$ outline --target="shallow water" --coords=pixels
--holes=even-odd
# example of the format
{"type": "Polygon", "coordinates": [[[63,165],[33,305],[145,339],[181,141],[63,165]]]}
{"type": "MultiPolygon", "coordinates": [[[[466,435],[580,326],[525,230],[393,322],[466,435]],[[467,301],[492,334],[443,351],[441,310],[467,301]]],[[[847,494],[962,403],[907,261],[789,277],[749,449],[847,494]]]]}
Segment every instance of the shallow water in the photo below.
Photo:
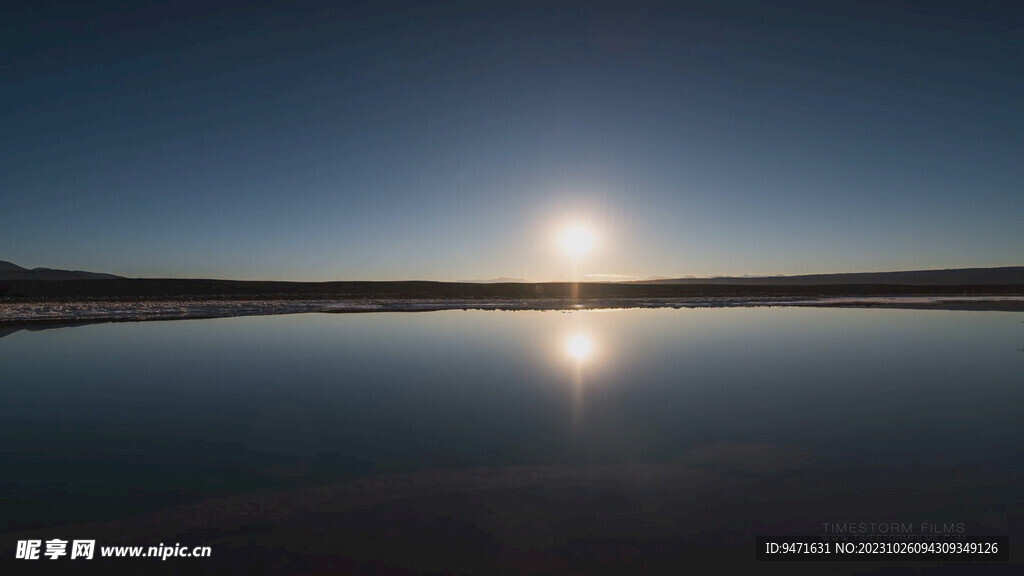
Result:
{"type": "MultiPolygon", "coordinates": [[[[629,470],[646,478],[682,469],[711,470],[731,483],[729,527],[712,518],[691,518],[687,530],[705,527],[703,545],[714,547],[716,530],[729,545],[752,552],[754,535],[819,532],[821,522],[863,520],[841,493],[870,489],[891,494],[886,481],[908,494],[953,490],[947,498],[863,512],[875,520],[963,522],[976,533],[1009,533],[1020,510],[1020,458],[1024,451],[1024,325],[1021,314],[1001,312],[784,308],[721,308],[547,312],[450,311],[425,313],[321,314],[95,325],[13,333],[0,339],[0,469],[4,470],[0,511],[7,532],[100,520],[111,521],[212,498],[269,493],[390,476],[472,470],[590,470],[597,479],[629,470]],[[813,501],[786,505],[798,491],[778,491],[794,478],[820,490],[813,501]]],[[[532,496],[529,486],[488,501],[488,534],[509,515],[500,506],[532,496]]],[[[634,493],[629,515],[664,503],[657,481],[634,493]]],[[[585,505],[601,521],[602,508],[622,516],[615,499],[603,494],[585,505]]],[[[563,504],[573,499],[543,486],[532,493],[563,504]]],[[[537,520],[517,507],[520,523],[537,520]]],[[[661,526],[663,536],[685,527],[661,526]]],[[[447,517],[476,518],[464,510],[447,517]]],[[[364,517],[353,525],[374,525],[364,517]]]]}

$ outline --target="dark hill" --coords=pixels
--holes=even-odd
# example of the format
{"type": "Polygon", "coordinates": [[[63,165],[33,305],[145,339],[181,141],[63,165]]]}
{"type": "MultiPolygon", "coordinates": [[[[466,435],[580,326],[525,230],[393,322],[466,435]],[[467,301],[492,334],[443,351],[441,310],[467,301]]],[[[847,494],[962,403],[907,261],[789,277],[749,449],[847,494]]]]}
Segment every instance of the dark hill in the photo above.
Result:
{"type": "Polygon", "coordinates": [[[43,268],[28,269],[6,261],[0,261],[0,281],[15,280],[67,280],[90,279],[114,279],[122,277],[110,274],[89,272],[77,270],[66,270],[43,268]]]}
{"type": "Polygon", "coordinates": [[[1024,295],[1024,285],[885,285],[865,284],[843,285],[726,285],[692,284],[543,283],[539,284],[515,283],[478,284],[434,282],[325,282],[319,283],[168,279],[104,279],[100,280],[14,280],[5,282],[11,289],[7,299],[34,301],[199,299],[246,300],[257,299],[280,300],[315,299],[542,299],[732,297],[800,297],[898,295],[1024,295]]]}
{"type": "Polygon", "coordinates": [[[666,280],[641,283],[522,283],[518,282],[476,283],[420,281],[348,281],[326,282],[248,281],[193,279],[134,279],[83,272],[24,270],[12,274],[30,274],[23,279],[0,276],[1,288],[9,288],[6,298],[10,300],[33,301],[193,299],[249,300],[254,299],[292,300],[299,299],[539,299],[743,297],[798,297],[900,295],[1024,295],[1024,267],[1005,268],[860,274],[843,274],[763,278],[725,278],[666,280]]]}
{"type": "Polygon", "coordinates": [[[980,268],[933,270],[886,272],[824,274],[808,275],[760,277],[724,277],[661,279],[634,282],[638,284],[743,285],[747,286],[856,285],[870,284],[877,285],[934,286],[967,285],[1024,285],[1024,266],[1012,267],[980,268]]]}

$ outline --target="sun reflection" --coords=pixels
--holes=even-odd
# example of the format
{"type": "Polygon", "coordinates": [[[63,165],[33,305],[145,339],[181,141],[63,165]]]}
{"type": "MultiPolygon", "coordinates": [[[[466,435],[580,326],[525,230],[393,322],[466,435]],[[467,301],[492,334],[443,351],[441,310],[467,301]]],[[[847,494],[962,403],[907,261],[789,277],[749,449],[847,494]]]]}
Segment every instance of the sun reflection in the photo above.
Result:
{"type": "Polygon", "coordinates": [[[585,361],[593,355],[594,349],[593,343],[590,337],[584,334],[576,334],[568,339],[566,343],[566,352],[570,357],[579,362],[585,361]]]}

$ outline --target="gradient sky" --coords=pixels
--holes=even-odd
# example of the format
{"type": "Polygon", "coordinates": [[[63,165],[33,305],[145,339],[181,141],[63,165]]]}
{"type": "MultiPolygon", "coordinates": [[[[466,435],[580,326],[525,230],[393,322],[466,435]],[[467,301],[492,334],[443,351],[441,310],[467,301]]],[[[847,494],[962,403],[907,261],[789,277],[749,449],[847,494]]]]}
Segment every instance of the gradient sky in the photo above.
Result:
{"type": "Polygon", "coordinates": [[[281,3],[275,8],[218,2],[75,2],[25,2],[0,13],[2,148],[0,152],[0,258],[22,265],[85,269],[132,276],[258,279],[566,279],[578,274],[649,276],[780,274],[1020,265],[1024,254],[1024,17],[1016,2],[773,2],[771,7],[747,2],[565,2],[281,3]],[[559,228],[583,222],[599,236],[597,249],[581,262],[570,262],[555,247],[559,228]]]}

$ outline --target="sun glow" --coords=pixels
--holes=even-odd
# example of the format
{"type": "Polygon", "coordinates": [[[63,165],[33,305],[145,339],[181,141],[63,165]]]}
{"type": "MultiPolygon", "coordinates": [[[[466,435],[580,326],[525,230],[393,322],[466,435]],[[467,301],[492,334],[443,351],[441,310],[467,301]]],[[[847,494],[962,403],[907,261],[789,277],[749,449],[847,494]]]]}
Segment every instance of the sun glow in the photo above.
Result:
{"type": "Polygon", "coordinates": [[[574,258],[578,258],[584,256],[592,250],[595,240],[593,233],[588,229],[582,226],[574,226],[564,230],[561,234],[560,239],[563,250],[565,253],[574,258]]]}

